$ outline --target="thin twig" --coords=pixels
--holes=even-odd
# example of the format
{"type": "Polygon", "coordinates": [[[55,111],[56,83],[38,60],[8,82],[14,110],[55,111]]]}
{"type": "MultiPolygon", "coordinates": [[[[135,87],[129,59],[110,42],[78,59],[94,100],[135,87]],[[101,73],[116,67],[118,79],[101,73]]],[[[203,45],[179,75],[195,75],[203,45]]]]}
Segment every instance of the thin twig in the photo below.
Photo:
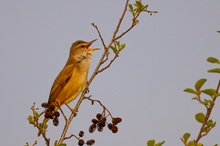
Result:
{"type": "Polygon", "coordinates": [[[98,28],[97,25],[96,25],[93,23],[91,23],[93,27],[97,30],[99,37],[101,40],[102,44],[105,49],[107,49],[106,45],[105,44],[104,40],[101,34],[101,33],[98,28]]]}
{"type": "Polygon", "coordinates": [[[64,140],[69,139],[73,137],[74,137],[79,140],[79,139],[76,135],[72,134],[69,136],[64,138],[64,140]]]}
{"type": "Polygon", "coordinates": [[[111,66],[111,65],[115,60],[115,59],[119,56],[115,54],[114,58],[109,62],[109,64],[104,67],[97,72],[98,73],[102,72],[111,66]]]}
{"type": "Polygon", "coordinates": [[[61,113],[63,116],[66,122],[67,122],[67,118],[62,109],[60,108],[61,113]]]}
{"type": "Polygon", "coordinates": [[[125,14],[126,13],[129,1],[130,0],[126,0],[126,3],[122,14],[120,18],[117,26],[114,32],[112,38],[114,43],[116,35],[118,32],[122,22],[124,18],[125,14]]]}
{"type": "Polygon", "coordinates": [[[37,141],[35,139],[35,142],[31,145],[33,146],[37,145],[37,141]]]}
{"type": "Polygon", "coordinates": [[[103,109],[107,111],[111,118],[113,118],[113,117],[110,111],[102,104],[100,100],[91,99],[90,97],[86,97],[85,99],[87,99],[93,102],[95,102],[99,103],[99,105],[103,107],[103,109]]]}

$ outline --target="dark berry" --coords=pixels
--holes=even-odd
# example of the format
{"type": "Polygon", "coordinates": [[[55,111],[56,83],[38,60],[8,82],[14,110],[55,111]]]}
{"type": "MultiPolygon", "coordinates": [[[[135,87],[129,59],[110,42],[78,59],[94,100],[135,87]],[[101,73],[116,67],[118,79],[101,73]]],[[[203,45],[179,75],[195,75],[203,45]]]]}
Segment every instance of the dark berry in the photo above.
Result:
{"type": "Polygon", "coordinates": [[[40,105],[44,108],[47,108],[48,107],[48,103],[46,102],[45,102],[40,105]]]}
{"type": "Polygon", "coordinates": [[[89,132],[92,133],[95,131],[96,127],[95,123],[94,125],[93,123],[89,128],[89,132]]]}
{"type": "Polygon", "coordinates": [[[79,137],[83,137],[84,135],[84,131],[80,131],[79,133],[79,137]]]}
{"type": "Polygon", "coordinates": [[[52,104],[50,105],[49,106],[49,107],[52,112],[55,108],[56,107],[52,104]]]}
{"type": "Polygon", "coordinates": [[[85,145],[84,144],[84,140],[82,139],[81,139],[78,141],[78,145],[81,146],[85,145]]]}
{"type": "Polygon", "coordinates": [[[96,142],[94,141],[96,140],[92,139],[87,141],[87,145],[91,146],[92,145],[96,142]]]}
{"type": "Polygon", "coordinates": [[[113,124],[111,123],[109,123],[108,126],[109,129],[111,130],[113,126],[113,124]]]}
{"type": "Polygon", "coordinates": [[[113,118],[112,121],[113,124],[116,125],[122,121],[123,120],[119,117],[115,117],[117,118],[113,118]]]}
{"type": "Polygon", "coordinates": [[[59,124],[59,119],[58,118],[54,118],[53,121],[54,126],[58,126],[59,124]]]}
{"type": "Polygon", "coordinates": [[[96,117],[99,121],[102,117],[102,114],[98,113],[96,116],[96,117]]]}
{"type": "Polygon", "coordinates": [[[111,129],[112,133],[117,133],[118,131],[118,127],[114,125],[113,125],[111,129]]]}
{"type": "Polygon", "coordinates": [[[54,114],[55,117],[59,117],[60,115],[60,114],[57,110],[54,114]]]}
{"type": "Polygon", "coordinates": [[[52,116],[50,113],[46,112],[45,111],[44,117],[47,118],[51,118],[52,116]]]}
{"type": "Polygon", "coordinates": [[[95,124],[99,123],[98,122],[98,120],[96,119],[92,119],[92,123],[95,124]]]}
{"type": "Polygon", "coordinates": [[[51,113],[51,109],[49,108],[48,107],[45,111],[45,112],[50,113],[51,113]]]}
{"type": "Polygon", "coordinates": [[[102,126],[98,126],[97,129],[100,133],[101,132],[103,131],[103,127],[102,126]]]}

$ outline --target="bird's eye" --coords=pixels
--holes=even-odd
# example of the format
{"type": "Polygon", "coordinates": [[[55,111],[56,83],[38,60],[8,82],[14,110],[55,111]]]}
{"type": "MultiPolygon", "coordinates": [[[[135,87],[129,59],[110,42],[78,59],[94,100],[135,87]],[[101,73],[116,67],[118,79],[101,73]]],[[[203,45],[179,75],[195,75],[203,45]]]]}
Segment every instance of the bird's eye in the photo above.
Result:
{"type": "Polygon", "coordinates": [[[85,45],[81,45],[81,48],[85,48],[86,46],[85,45]]]}

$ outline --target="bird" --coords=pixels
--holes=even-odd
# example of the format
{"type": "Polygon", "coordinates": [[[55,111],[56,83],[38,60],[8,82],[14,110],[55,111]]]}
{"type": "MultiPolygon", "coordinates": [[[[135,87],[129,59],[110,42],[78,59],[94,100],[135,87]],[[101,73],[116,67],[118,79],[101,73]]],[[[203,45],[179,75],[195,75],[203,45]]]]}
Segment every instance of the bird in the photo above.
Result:
{"type": "MultiPolygon", "coordinates": [[[[81,40],[75,41],[70,48],[69,57],[65,65],[56,78],[51,88],[48,101],[47,103],[43,121],[41,125],[43,127],[50,120],[48,119],[53,119],[53,115],[63,104],[67,104],[66,105],[78,97],[78,96],[85,88],[87,82],[89,69],[90,67],[91,61],[90,61],[92,57],[95,50],[99,50],[99,48],[90,48],[90,46],[98,39],[96,39],[89,42],[88,42],[81,40]]],[[[39,129],[38,136],[40,136],[42,132],[46,132],[44,130],[40,131],[39,129]]]]}

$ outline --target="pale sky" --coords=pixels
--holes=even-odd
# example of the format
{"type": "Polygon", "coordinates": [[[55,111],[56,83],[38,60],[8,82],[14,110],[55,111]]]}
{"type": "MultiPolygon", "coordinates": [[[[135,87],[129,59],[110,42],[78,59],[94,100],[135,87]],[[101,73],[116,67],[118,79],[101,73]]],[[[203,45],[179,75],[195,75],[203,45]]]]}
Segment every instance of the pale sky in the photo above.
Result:
{"type": "MultiPolygon", "coordinates": [[[[111,146],[115,145],[132,146],[145,146],[148,140],[153,139],[160,141],[166,140],[165,146],[183,145],[180,139],[185,132],[190,132],[195,140],[201,125],[195,121],[194,115],[199,112],[205,112],[205,108],[195,101],[191,100],[193,96],[182,91],[188,87],[194,87],[194,83],[201,78],[207,78],[208,80],[204,87],[216,88],[220,75],[207,73],[206,71],[217,66],[206,62],[207,57],[212,56],[220,59],[220,34],[216,32],[220,27],[220,1],[190,0],[180,1],[172,0],[162,1],[149,0],[151,1],[142,0],[144,4],[149,1],[149,9],[160,12],[152,16],[146,13],[139,18],[139,24],[119,41],[126,44],[126,48],[120,53],[119,57],[107,71],[97,76],[90,87],[90,93],[94,99],[100,99],[115,117],[122,117],[123,121],[119,125],[119,130],[117,134],[112,134],[107,128],[101,133],[88,134],[88,129],[92,119],[101,109],[97,104],[92,106],[87,100],[83,102],[76,117],[71,124],[68,134],[77,134],[81,130],[85,130],[85,139],[92,138],[96,140],[95,146],[111,146]]],[[[66,62],[72,42],[82,39],[88,41],[98,38],[99,40],[92,45],[103,49],[96,31],[90,24],[95,23],[99,28],[107,44],[108,44],[125,4],[124,0],[113,0],[109,1],[97,0],[91,1],[87,0],[77,1],[69,0],[65,1],[51,0],[46,1],[40,0],[35,1],[23,0],[0,0],[0,16],[1,20],[0,27],[0,64],[1,68],[0,75],[0,96],[2,100],[0,109],[1,119],[0,125],[1,137],[1,145],[23,145],[27,142],[31,145],[36,139],[39,146],[44,144],[42,137],[37,138],[37,129],[30,125],[26,119],[30,115],[33,102],[39,107],[41,103],[47,101],[51,86],[55,78],[66,62]]],[[[219,115],[220,103],[217,99],[215,108],[211,116],[217,123],[216,127],[202,141],[206,146],[210,146],[220,142],[220,120],[219,115]]],[[[49,122],[48,136],[51,140],[51,146],[54,140],[59,139],[64,120],[60,117],[60,125],[55,127],[49,122]]],[[[90,74],[90,76],[101,55],[101,51],[94,53],[90,74]]],[[[121,28],[125,30],[131,22],[131,16],[128,12],[121,28]]],[[[65,141],[70,145],[77,145],[76,138],[65,141]]],[[[74,106],[77,101],[73,101],[69,106],[74,106]]],[[[69,110],[64,110],[68,114],[69,110]]]]}

